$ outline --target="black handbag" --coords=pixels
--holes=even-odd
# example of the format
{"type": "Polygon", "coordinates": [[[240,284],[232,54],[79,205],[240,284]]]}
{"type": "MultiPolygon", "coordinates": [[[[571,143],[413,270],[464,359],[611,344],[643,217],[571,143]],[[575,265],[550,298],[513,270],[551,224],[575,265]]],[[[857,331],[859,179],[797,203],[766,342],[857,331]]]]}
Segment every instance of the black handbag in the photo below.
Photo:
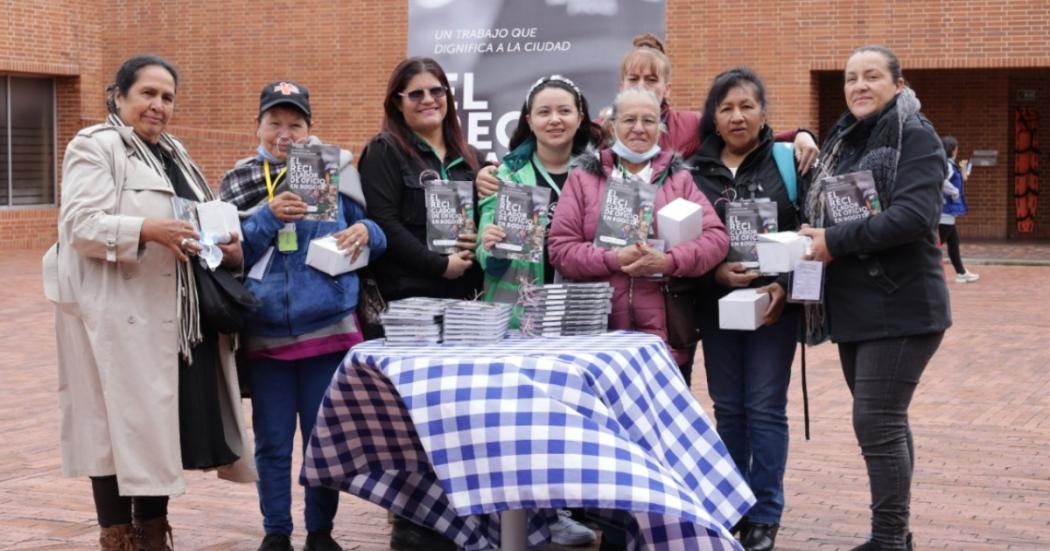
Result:
{"type": "Polygon", "coordinates": [[[248,315],[262,303],[231,273],[221,266],[212,272],[194,258],[190,263],[193,267],[197,291],[199,310],[202,326],[224,334],[233,334],[243,329],[248,315]]]}
{"type": "Polygon", "coordinates": [[[387,310],[387,304],[381,294],[376,279],[369,269],[365,268],[359,271],[359,295],[357,308],[358,318],[364,339],[368,340],[385,337],[381,320],[381,314],[387,310]]]}
{"type": "Polygon", "coordinates": [[[697,278],[682,278],[670,277],[662,287],[664,294],[668,344],[675,349],[686,349],[696,344],[701,338],[698,318],[699,282],[697,278]]]}

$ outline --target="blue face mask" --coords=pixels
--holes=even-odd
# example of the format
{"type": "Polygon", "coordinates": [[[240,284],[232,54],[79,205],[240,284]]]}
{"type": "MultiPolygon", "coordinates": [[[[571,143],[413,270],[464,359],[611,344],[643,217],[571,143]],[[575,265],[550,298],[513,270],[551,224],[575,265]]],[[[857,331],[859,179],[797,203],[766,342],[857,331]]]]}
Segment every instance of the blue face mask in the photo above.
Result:
{"type": "Polygon", "coordinates": [[[285,162],[281,160],[272,155],[264,145],[260,144],[257,149],[257,157],[261,160],[266,160],[272,163],[281,163],[285,162]]]}
{"type": "Polygon", "coordinates": [[[619,158],[630,163],[638,164],[647,162],[660,153],[661,149],[658,144],[654,144],[648,151],[641,153],[636,152],[632,150],[618,138],[617,138],[611,149],[619,158]]]}

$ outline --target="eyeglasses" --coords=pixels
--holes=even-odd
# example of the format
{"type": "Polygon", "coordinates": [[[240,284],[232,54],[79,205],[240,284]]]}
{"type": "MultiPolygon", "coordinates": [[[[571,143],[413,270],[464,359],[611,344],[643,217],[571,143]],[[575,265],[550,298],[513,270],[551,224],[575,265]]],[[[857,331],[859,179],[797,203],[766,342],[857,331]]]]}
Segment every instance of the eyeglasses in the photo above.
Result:
{"type": "Polygon", "coordinates": [[[418,89],[407,92],[399,92],[398,94],[403,97],[406,97],[414,103],[418,103],[422,101],[427,94],[436,101],[439,101],[446,98],[447,88],[443,86],[437,86],[426,89],[418,89]]]}
{"type": "Polygon", "coordinates": [[[633,128],[640,122],[645,129],[651,129],[657,127],[660,121],[658,119],[650,117],[642,117],[626,116],[620,118],[616,121],[619,126],[626,128],[633,128]]]}

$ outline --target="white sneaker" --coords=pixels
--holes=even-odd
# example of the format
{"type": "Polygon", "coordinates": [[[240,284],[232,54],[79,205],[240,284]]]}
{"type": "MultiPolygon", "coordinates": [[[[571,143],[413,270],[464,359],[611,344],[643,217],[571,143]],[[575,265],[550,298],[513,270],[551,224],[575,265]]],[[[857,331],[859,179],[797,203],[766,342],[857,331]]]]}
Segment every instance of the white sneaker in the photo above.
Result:
{"type": "Polygon", "coordinates": [[[557,510],[558,520],[549,526],[552,536],[552,542],[559,545],[566,546],[576,546],[589,545],[595,543],[597,539],[596,533],[587,527],[571,518],[571,514],[568,510],[561,509],[557,510]]]}
{"type": "Polygon", "coordinates": [[[961,274],[957,274],[955,279],[956,283],[966,283],[975,282],[979,280],[980,278],[979,274],[967,271],[961,274]]]}

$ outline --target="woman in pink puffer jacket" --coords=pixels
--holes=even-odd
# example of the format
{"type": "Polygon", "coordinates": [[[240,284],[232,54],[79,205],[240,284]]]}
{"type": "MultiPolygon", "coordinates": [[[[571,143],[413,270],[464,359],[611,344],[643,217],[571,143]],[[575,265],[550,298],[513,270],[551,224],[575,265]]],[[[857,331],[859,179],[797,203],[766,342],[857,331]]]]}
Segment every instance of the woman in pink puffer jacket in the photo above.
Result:
{"type": "MultiPolygon", "coordinates": [[[[612,118],[616,141],[612,148],[600,152],[588,151],[573,161],[573,167],[558,203],[551,227],[548,244],[551,264],[562,276],[575,281],[607,281],[614,287],[613,306],[609,327],[651,333],[667,340],[665,304],[660,281],[646,276],[657,274],[676,277],[699,277],[717,265],[727,256],[728,235],[713,207],[695,185],[687,167],[676,153],[661,150],[657,144],[661,129],[659,100],[650,92],[639,87],[621,91],[614,102],[612,118]],[[664,253],[647,245],[632,245],[612,250],[601,249],[593,245],[606,183],[615,170],[626,176],[640,177],[658,186],[653,213],[679,197],[698,204],[703,208],[702,237],[677,245],[664,253]]],[[[674,351],[676,362],[683,365],[688,359],[687,349],[674,351]]],[[[657,220],[654,213],[652,233],[658,234],[657,220]]]]}

